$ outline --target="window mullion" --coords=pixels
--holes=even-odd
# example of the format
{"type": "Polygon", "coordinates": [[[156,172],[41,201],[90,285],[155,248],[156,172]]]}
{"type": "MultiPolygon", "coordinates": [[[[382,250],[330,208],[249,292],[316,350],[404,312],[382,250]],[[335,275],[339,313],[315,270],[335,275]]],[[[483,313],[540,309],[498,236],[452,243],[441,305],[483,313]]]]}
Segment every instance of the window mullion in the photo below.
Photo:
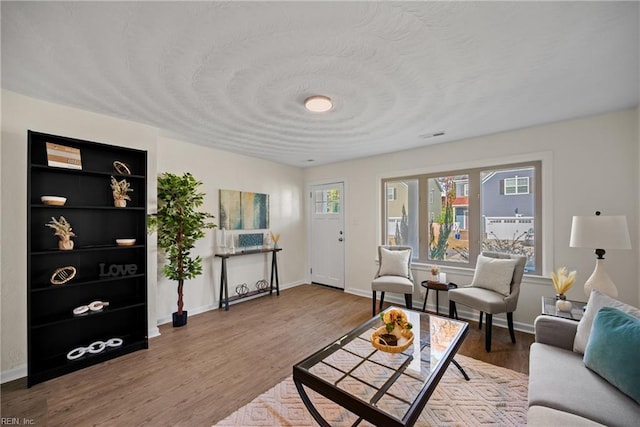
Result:
{"type": "Polygon", "coordinates": [[[481,215],[481,210],[480,189],[481,183],[479,170],[469,171],[469,223],[469,261],[472,267],[475,265],[475,261],[480,252],[481,246],[481,241],[482,223],[483,219],[481,215]]]}

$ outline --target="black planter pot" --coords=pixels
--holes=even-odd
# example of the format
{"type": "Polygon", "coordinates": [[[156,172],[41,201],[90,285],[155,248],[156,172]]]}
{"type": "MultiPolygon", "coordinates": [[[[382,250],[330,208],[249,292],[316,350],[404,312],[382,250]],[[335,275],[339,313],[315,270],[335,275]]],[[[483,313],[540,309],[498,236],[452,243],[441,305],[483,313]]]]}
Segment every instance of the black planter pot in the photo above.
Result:
{"type": "Polygon", "coordinates": [[[173,323],[173,327],[181,327],[187,324],[187,311],[183,309],[182,313],[183,314],[179,316],[177,312],[172,313],[173,323]]]}

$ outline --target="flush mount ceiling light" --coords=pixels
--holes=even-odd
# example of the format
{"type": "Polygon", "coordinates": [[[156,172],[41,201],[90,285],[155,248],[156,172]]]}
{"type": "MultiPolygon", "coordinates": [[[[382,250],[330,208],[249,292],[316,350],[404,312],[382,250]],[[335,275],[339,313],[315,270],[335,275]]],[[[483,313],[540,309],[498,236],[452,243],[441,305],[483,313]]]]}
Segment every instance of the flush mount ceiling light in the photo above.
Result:
{"type": "Polygon", "coordinates": [[[326,96],[319,95],[315,95],[309,97],[305,99],[304,104],[307,110],[316,113],[326,112],[332,109],[333,104],[330,98],[326,96]]]}

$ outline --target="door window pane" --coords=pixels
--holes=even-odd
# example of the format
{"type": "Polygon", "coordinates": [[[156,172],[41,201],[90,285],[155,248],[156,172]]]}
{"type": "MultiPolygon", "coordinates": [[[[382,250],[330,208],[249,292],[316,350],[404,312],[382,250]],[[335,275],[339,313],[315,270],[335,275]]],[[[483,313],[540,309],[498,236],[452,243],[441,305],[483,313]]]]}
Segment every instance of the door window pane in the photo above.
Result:
{"type": "Polygon", "coordinates": [[[338,214],[340,211],[340,193],[339,189],[329,189],[325,190],[319,190],[315,191],[315,214],[338,214]]]}

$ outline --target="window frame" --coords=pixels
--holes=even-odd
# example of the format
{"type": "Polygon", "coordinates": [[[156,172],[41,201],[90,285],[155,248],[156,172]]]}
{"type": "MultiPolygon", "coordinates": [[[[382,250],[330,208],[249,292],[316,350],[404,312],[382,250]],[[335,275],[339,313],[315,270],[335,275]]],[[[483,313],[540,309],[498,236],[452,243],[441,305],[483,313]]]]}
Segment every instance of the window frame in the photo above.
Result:
{"type": "MultiPolygon", "coordinates": [[[[482,183],[481,173],[494,170],[499,171],[529,167],[534,168],[533,185],[534,208],[535,212],[533,222],[535,233],[535,268],[525,274],[530,275],[542,275],[544,268],[543,250],[545,233],[543,229],[543,207],[544,199],[542,182],[543,168],[543,162],[539,159],[533,159],[514,163],[509,162],[470,167],[462,169],[456,169],[440,171],[431,171],[420,174],[389,176],[381,178],[381,190],[383,194],[381,242],[387,244],[387,202],[385,190],[388,183],[409,180],[417,180],[419,197],[418,204],[419,219],[418,230],[418,242],[419,250],[414,252],[414,263],[455,267],[462,268],[475,268],[476,260],[482,249],[482,241],[481,237],[482,223],[480,192],[482,183]],[[469,234],[469,262],[461,262],[432,260],[428,258],[429,244],[429,204],[428,179],[456,175],[469,175],[468,190],[468,215],[467,230],[469,234]]],[[[519,177],[528,179],[528,192],[519,194],[531,194],[531,177],[519,177]]]]}

